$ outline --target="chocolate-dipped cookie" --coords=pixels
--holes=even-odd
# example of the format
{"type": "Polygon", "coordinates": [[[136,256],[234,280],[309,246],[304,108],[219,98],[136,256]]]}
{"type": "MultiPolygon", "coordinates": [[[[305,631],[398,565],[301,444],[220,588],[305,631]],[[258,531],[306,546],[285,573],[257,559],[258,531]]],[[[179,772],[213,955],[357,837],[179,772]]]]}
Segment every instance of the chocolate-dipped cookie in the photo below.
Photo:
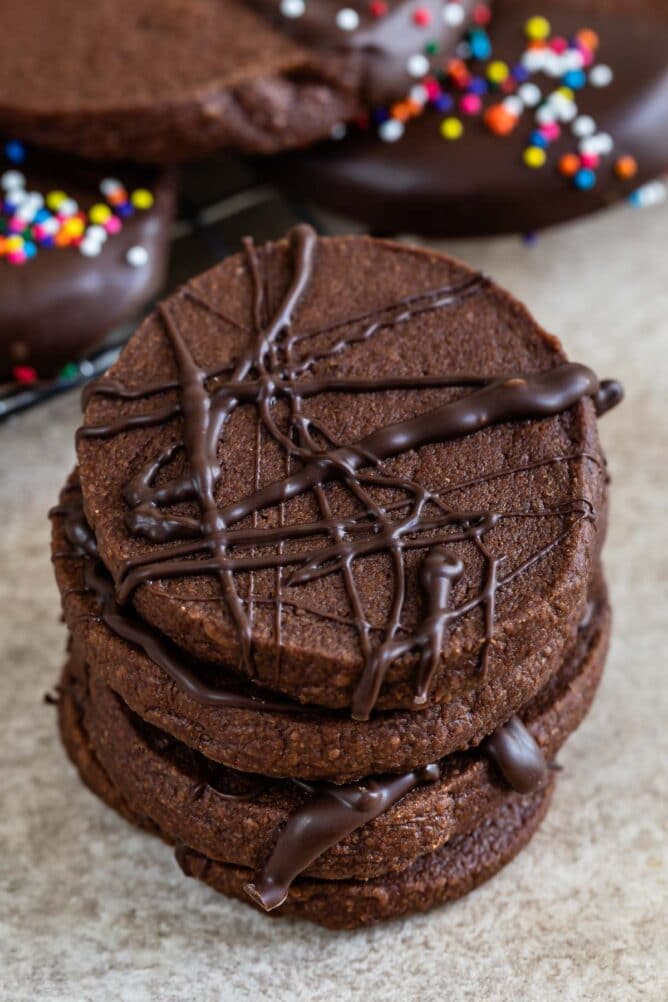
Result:
{"type": "Polygon", "coordinates": [[[531,231],[597,210],[628,196],[636,205],[651,202],[651,192],[639,188],[668,169],[668,16],[661,0],[544,3],[538,8],[527,0],[496,0],[488,33],[479,27],[469,36],[467,57],[444,64],[445,73],[421,93],[414,91],[413,102],[380,107],[362,130],[352,128],[347,137],[268,165],[272,174],[292,191],[321,207],[366,224],[379,233],[413,232],[433,236],[459,236],[531,231]]]}
{"type": "Polygon", "coordinates": [[[128,2],[61,0],[56,10],[50,0],[37,0],[28,7],[17,0],[6,0],[3,12],[11,29],[0,43],[0,126],[44,145],[95,157],[167,162],[209,154],[224,148],[265,153],[305,144],[328,135],[333,127],[358,115],[374,100],[401,97],[453,48],[475,9],[485,6],[477,0],[462,0],[444,5],[440,0],[425,0],[419,6],[400,0],[374,5],[352,1],[346,8],[327,0],[284,0],[280,4],[261,0],[136,0],[128,2]]]}
{"type": "Polygon", "coordinates": [[[464,743],[477,726],[493,730],[504,698],[503,718],[528,701],[560,664],[582,617],[603,507],[604,473],[596,430],[596,409],[605,390],[590,370],[567,362],[558,341],[544,332],[522,306],[484,277],[441,255],[364,238],[318,239],[310,229],[298,226],[288,240],[229,259],[167,300],[140,328],[114,367],[89,394],[78,446],[84,506],[103,562],[115,579],[117,598],[186,651],[306,704],[349,709],[361,721],[376,709],[420,709],[441,702],[464,743]]]}
{"type": "Polygon", "coordinates": [[[170,173],[115,164],[88,164],[76,158],[38,152],[13,139],[1,143],[0,202],[0,378],[26,384],[56,375],[64,365],[79,358],[115,326],[136,316],[160,289],[164,279],[169,248],[169,227],[174,211],[175,193],[174,180],[170,173]]]}

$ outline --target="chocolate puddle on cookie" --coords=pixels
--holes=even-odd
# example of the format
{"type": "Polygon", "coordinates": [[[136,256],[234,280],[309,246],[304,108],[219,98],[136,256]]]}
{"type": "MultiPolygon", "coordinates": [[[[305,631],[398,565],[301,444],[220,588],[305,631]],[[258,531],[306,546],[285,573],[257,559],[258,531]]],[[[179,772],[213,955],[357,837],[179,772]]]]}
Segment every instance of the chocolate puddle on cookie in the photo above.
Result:
{"type": "MultiPolygon", "coordinates": [[[[158,310],[177,365],[177,379],[134,390],[104,379],[91,388],[88,399],[97,394],[123,401],[147,398],[164,391],[176,391],[175,401],[104,424],[79,428],[78,439],[106,438],[132,430],[180,420],[181,440],[154,456],[124,488],[129,533],[164,545],[161,553],[125,560],[116,579],[117,599],[126,603],[136,588],[146,581],[206,574],[216,577],[236,627],[243,664],[253,663],[252,591],[242,597],[235,574],[276,569],[275,620],[276,646],[280,650],[284,583],[290,593],[303,584],[334,573],[341,573],[363,659],[363,670],[352,699],[352,717],[367,721],[389,668],[402,656],[417,652],[415,707],[426,704],[430,683],[445,648],[449,623],[481,606],[485,625],[479,670],[486,672],[494,635],[496,592],[564,541],[576,523],[595,516],[590,501],[578,498],[540,511],[461,511],[448,508],[441,492],[385,471],[383,462],[430,443],[453,440],[501,422],[545,417],[563,412],[588,395],[601,414],[621,398],[617,383],[602,383],[583,365],[565,363],[546,371],[489,378],[476,374],[434,374],[419,379],[387,376],[379,379],[315,378],[310,374],[315,362],[332,357],[390,327],[400,326],[424,312],[441,311],[484,289],[487,280],[475,274],[454,285],[409,297],[367,314],[311,331],[300,331],[293,320],[315,269],[317,237],[308,226],[298,226],[291,232],[292,277],[276,311],[268,306],[263,273],[272,245],[259,251],[246,241],[246,259],[253,286],[253,330],[247,330],[248,342],[234,365],[215,370],[198,367],[167,303],[158,310]],[[340,444],[322,423],[305,415],[304,400],[326,392],[368,393],[406,387],[474,387],[468,394],[416,417],[380,428],[353,444],[340,444]],[[256,489],[227,507],[218,508],[214,492],[222,474],[217,457],[218,445],[230,416],[240,404],[255,405],[259,427],[285,452],[286,476],[256,489]],[[504,556],[494,556],[485,539],[502,518],[562,518],[568,523],[550,542],[503,576],[499,571],[504,556]],[[354,563],[377,552],[390,555],[395,592],[380,642],[375,642],[355,581],[354,563]],[[456,607],[451,603],[452,586],[461,572],[461,564],[447,548],[455,542],[470,542],[485,563],[479,594],[456,607]],[[406,592],[405,552],[426,548],[421,577],[425,608],[422,620],[410,632],[401,624],[406,592]],[[312,490],[321,516],[311,522],[262,528],[254,521],[261,510],[279,505],[312,490]],[[344,517],[334,515],[325,487],[332,482],[343,485],[360,506],[360,513],[344,517]],[[156,475],[181,451],[185,458],[184,472],[156,487],[156,475]],[[324,349],[303,355],[310,338],[352,327],[324,349]],[[183,500],[196,502],[199,517],[174,514],[165,509],[183,500]],[[289,429],[283,432],[271,407],[280,400],[289,408],[289,429]],[[381,504],[374,499],[374,489],[399,491],[403,500],[381,504]],[[321,540],[311,550],[286,550],[286,542],[321,540]],[[233,548],[246,546],[251,553],[235,554],[233,548]]],[[[189,292],[180,293],[205,312],[230,322],[214,305],[189,292]]],[[[581,455],[539,461],[535,464],[593,457],[581,455]]]]}

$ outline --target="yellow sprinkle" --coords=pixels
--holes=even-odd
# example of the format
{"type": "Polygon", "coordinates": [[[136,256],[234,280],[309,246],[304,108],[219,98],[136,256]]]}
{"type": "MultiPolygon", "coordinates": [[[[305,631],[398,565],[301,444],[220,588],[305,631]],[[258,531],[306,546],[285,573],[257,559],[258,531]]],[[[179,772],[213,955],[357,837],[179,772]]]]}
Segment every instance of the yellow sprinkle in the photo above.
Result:
{"type": "Polygon", "coordinates": [[[135,208],[142,210],[148,210],[154,205],[154,198],[151,192],[146,189],[139,188],[133,191],[131,197],[131,201],[135,208]]]}
{"type": "Polygon", "coordinates": [[[46,206],[53,211],[57,211],[59,207],[67,198],[66,193],[60,190],[53,190],[46,195],[46,206]]]}
{"type": "Polygon", "coordinates": [[[544,149],[534,146],[530,146],[525,149],[523,155],[524,163],[531,168],[540,168],[546,163],[546,153],[544,149]]]}
{"type": "Polygon", "coordinates": [[[488,65],[487,72],[487,77],[489,81],[496,84],[500,84],[505,80],[509,73],[509,68],[505,62],[497,60],[495,60],[488,65]]]}
{"type": "Polygon", "coordinates": [[[448,117],[442,121],[440,128],[441,135],[444,139],[451,140],[459,139],[462,135],[464,130],[462,122],[458,118],[452,117],[448,117]]]}
{"type": "Polygon", "coordinates": [[[539,16],[535,16],[528,19],[525,24],[525,32],[527,37],[532,40],[543,40],[550,36],[551,28],[550,22],[545,17],[539,16]]]}
{"type": "Polygon", "coordinates": [[[566,86],[560,86],[556,92],[566,98],[570,100],[574,100],[575,96],[574,91],[570,88],[566,86]]]}
{"type": "Polygon", "coordinates": [[[71,217],[63,224],[63,228],[70,236],[77,237],[82,235],[84,231],[84,223],[82,219],[78,217],[71,217]]]}
{"type": "Polygon", "coordinates": [[[9,236],[6,242],[6,247],[7,251],[11,252],[23,249],[24,241],[22,237],[18,235],[9,236]]]}
{"type": "Polygon", "coordinates": [[[112,214],[111,209],[106,204],[98,203],[93,205],[89,211],[89,218],[92,223],[102,225],[109,220],[112,214]]]}

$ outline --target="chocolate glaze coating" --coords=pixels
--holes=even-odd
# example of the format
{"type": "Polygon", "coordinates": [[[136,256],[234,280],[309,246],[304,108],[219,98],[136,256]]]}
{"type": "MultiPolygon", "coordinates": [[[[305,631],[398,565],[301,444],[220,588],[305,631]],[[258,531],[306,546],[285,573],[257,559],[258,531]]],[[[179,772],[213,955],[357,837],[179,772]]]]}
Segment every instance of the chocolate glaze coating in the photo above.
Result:
{"type": "MultiPolygon", "coordinates": [[[[647,2],[631,5],[623,0],[600,3],[542,3],[539,13],[548,17],[555,32],[569,36],[582,27],[592,28],[601,36],[597,60],[613,68],[613,82],[605,88],[588,87],[575,95],[580,113],[593,116],[600,131],[609,133],[615,141],[615,154],[604,159],[596,186],[589,191],[578,190],[556,170],[558,156],[575,148],[575,141],[567,125],[560,140],[550,146],[546,167],[532,170],[522,164],[522,153],[533,127],[533,115],[527,112],[511,137],[493,136],[479,119],[462,118],[466,133],[456,142],[445,142],[438,131],[443,115],[431,109],[407,124],[403,137],[396,143],[383,143],[371,129],[265,165],[270,174],[299,198],[363,223],[379,234],[405,232],[436,236],[466,236],[532,231],[598,210],[628,195],[634,188],[668,170],[668,11],[661,3],[647,2]],[[632,154],[638,162],[638,173],[632,180],[620,181],[611,169],[616,155],[632,154]]],[[[497,0],[490,30],[495,57],[515,64],[524,42],[523,22],[537,11],[529,0],[497,0]]],[[[544,89],[553,90],[559,82],[539,75],[534,78],[544,89]]]]}
{"type": "Polygon", "coordinates": [[[109,238],[97,257],[84,257],[76,247],[39,249],[36,257],[21,266],[12,265],[0,258],[0,379],[9,379],[14,365],[33,366],[41,379],[55,375],[63,365],[78,358],[96,344],[115,326],[133,318],[159,291],[164,280],[169,248],[169,228],[175,208],[175,181],[171,172],[137,169],[126,164],[86,164],[76,158],[30,152],[26,165],[20,168],[25,174],[28,188],[42,193],[62,189],[86,210],[101,200],[99,184],[106,176],[118,176],[131,189],[138,187],[151,189],[155,198],[153,207],[125,219],[120,233],[109,238]],[[138,268],[131,267],[126,260],[128,249],[142,245],[148,252],[148,264],[138,268]]]}

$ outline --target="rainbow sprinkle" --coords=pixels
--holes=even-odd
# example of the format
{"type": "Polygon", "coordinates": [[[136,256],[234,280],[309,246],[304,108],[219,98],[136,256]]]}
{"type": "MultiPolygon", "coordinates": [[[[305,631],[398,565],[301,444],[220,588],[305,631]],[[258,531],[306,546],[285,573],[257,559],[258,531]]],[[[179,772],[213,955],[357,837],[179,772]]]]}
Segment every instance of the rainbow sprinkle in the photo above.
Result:
{"type": "Polygon", "coordinates": [[[58,189],[42,192],[30,188],[25,175],[18,167],[25,162],[27,155],[25,146],[19,140],[11,140],[4,145],[5,158],[12,166],[0,176],[0,258],[12,265],[23,265],[46,249],[74,247],[85,257],[94,257],[100,254],[108,238],[122,232],[123,220],[135,213],[148,211],[154,205],[154,194],[145,187],[129,191],[117,178],[106,178],[99,184],[100,200],[85,211],[67,192],[58,189]]]}
{"type": "MultiPolygon", "coordinates": [[[[357,125],[363,129],[374,125],[382,141],[395,142],[403,136],[407,122],[431,108],[440,113],[439,132],[446,142],[463,138],[471,120],[479,120],[490,133],[501,138],[511,135],[522,121],[530,120],[530,136],[521,154],[521,164],[533,171],[553,166],[575,190],[589,191],[597,184],[601,167],[608,161],[617,180],[628,181],[634,177],[639,167],[629,154],[615,154],[614,138],[598,128],[596,121],[579,107],[589,87],[607,87],[615,77],[612,68],[597,60],[600,41],[595,31],[583,27],[568,38],[554,33],[547,17],[536,15],[525,21],[523,44],[516,61],[509,64],[495,56],[487,29],[491,16],[489,8],[482,3],[473,13],[473,25],[451,59],[442,60],[436,67],[425,61],[423,71],[404,99],[386,107],[377,108],[357,125]],[[563,153],[563,139],[572,136],[573,150],[563,153]],[[560,139],[561,153],[556,159],[550,148],[560,139]],[[541,75],[540,85],[531,78],[541,75]]],[[[445,2],[442,16],[453,23],[465,13],[457,3],[445,2]]],[[[345,134],[345,128],[337,130],[337,138],[345,134]]]]}

